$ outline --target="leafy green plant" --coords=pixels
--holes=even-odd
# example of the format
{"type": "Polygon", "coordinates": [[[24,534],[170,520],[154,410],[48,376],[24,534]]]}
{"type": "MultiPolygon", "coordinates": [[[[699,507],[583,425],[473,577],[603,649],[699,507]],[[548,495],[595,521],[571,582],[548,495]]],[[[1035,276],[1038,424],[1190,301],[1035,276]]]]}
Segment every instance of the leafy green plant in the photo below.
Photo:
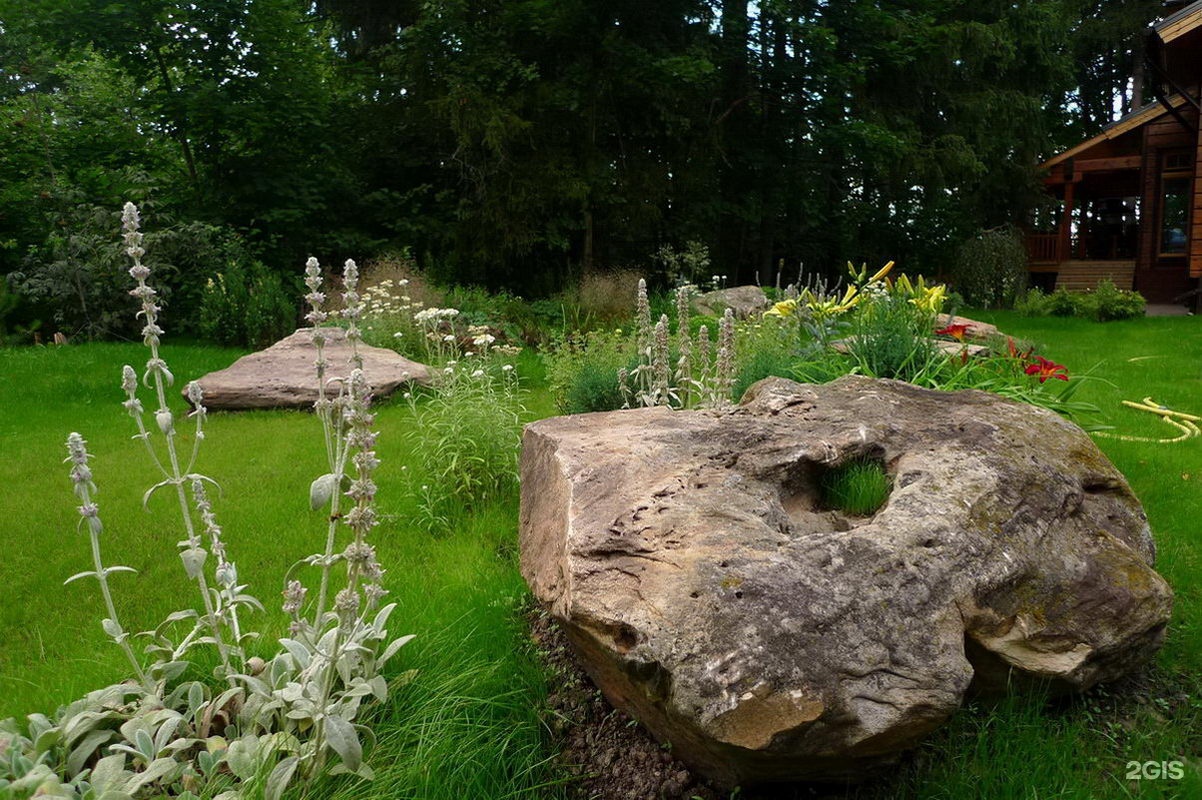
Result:
{"type": "Polygon", "coordinates": [[[543,354],[549,383],[558,408],[563,413],[570,414],[617,410],[623,406],[624,400],[619,381],[619,370],[631,370],[638,364],[633,344],[622,328],[581,333],[571,333],[557,337],[543,354]]]}
{"type": "Polygon", "coordinates": [[[1062,317],[1083,316],[1082,295],[1070,291],[1064,288],[1057,288],[1052,294],[1047,297],[1047,313],[1053,316],[1062,317]]]}
{"type": "Polygon", "coordinates": [[[291,298],[293,294],[279,275],[269,270],[259,261],[231,262],[224,269],[209,280],[202,294],[199,311],[200,321],[200,333],[206,338],[224,345],[259,347],[273,343],[294,330],[297,316],[296,306],[291,298]]]}
{"type": "Polygon", "coordinates": [[[867,292],[852,316],[848,337],[844,340],[846,348],[861,374],[879,378],[889,378],[913,382],[922,375],[941,364],[947,358],[937,348],[931,336],[934,330],[935,315],[917,308],[903,297],[891,293],[867,292]]]}
{"type": "Polygon", "coordinates": [[[860,458],[831,470],[824,475],[820,483],[823,504],[828,507],[855,516],[867,516],[876,512],[887,500],[892,488],[892,481],[884,467],[878,460],[860,458]]]}
{"type": "Polygon", "coordinates": [[[1016,300],[1014,310],[1024,316],[1033,317],[1046,316],[1050,314],[1049,301],[1049,296],[1037,287],[1031,287],[1016,300]]]}
{"type": "Polygon", "coordinates": [[[1144,316],[1146,309],[1146,300],[1137,292],[1118,289],[1111,280],[1103,280],[1098,284],[1091,296],[1092,315],[1096,320],[1102,322],[1138,318],[1144,316]]]}
{"type": "Polygon", "coordinates": [[[1138,292],[1119,289],[1111,280],[1102,280],[1093,291],[1075,292],[1060,287],[1048,296],[1036,289],[1031,289],[1016,305],[1016,309],[1025,316],[1039,316],[1080,317],[1102,322],[1138,318],[1144,316],[1146,309],[1146,300],[1138,292]]]}
{"type": "Polygon", "coordinates": [[[522,417],[526,414],[513,365],[485,357],[475,356],[450,363],[442,371],[437,384],[423,401],[410,393],[415,422],[406,436],[416,453],[420,454],[421,472],[413,480],[421,480],[420,504],[428,529],[447,529],[463,513],[517,490],[522,417]]]}

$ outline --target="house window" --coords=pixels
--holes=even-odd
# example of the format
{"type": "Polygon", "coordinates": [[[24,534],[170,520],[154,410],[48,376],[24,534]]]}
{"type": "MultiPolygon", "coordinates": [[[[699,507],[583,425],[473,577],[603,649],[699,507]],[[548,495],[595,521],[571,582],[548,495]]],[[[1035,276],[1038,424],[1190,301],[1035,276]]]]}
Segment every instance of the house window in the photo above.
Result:
{"type": "Polygon", "coordinates": [[[1192,179],[1192,164],[1187,153],[1172,153],[1164,156],[1161,173],[1160,234],[1159,251],[1161,255],[1184,255],[1187,249],[1190,214],[1192,179]]]}

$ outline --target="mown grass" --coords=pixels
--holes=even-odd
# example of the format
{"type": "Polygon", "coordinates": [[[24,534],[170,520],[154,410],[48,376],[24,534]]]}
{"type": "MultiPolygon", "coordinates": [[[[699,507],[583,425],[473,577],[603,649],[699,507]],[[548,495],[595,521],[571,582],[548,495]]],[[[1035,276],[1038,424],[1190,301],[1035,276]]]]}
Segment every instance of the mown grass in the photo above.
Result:
{"type": "MultiPolygon", "coordinates": [[[[0,351],[0,639],[0,717],[47,710],[125,674],[119,654],[99,630],[96,588],[84,580],[62,587],[62,578],[89,567],[85,539],[74,531],[76,515],[63,460],[65,434],[76,429],[89,438],[104,524],[106,560],[139,568],[140,575],[112,577],[127,628],[146,628],[193,597],[174,554],[179,534],[165,502],[154,500],[151,515],[140,510],[140,493],[155,480],[120,406],[119,365],[144,361],[142,348],[128,344],[0,351]]],[[[380,408],[381,502],[385,520],[376,537],[397,609],[393,631],[417,633],[395,669],[419,671],[377,713],[376,781],[370,785],[334,779],[316,787],[313,796],[347,798],[503,798],[560,796],[559,773],[548,761],[554,752],[538,718],[546,687],[524,631],[520,610],[528,595],[516,570],[516,497],[504,498],[466,516],[451,535],[432,536],[409,527],[416,508],[407,476],[417,462],[401,435],[412,413],[400,402],[380,408]]],[[[1153,670],[1135,680],[1064,701],[1027,698],[975,701],[886,780],[839,792],[853,798],[1042,798],[1202,797],[1202,492],[1202,438],[1170,445],[1097,439],[1145,503],[1160,549],[1158,568],[1171,582],[1178,597],[1168,641],[1153,670]],[[1186,761],[1183,780],[1125,781],[1128,761],[1186,761]]],[[[277,596],[291,562],[320,548],[324,528],[307,509],[307,486],[323,465],[315,418],[295,411],[213,415],[198,468],[220,481],[226,492],[216,507],[241,574],[269,608],[270,628],[282,628],[277,596]]],[[[1158,437],[1174,435],[1163,423],[1119,404],[1148,396],[1177,409],[1202,414],[1202,320],[1187,317],[1101,324],[1071,319],[1027,319],[1011,314],[990,314],[1006,332],[1041,343],[1043,352],[1078,373],[1092,372],[1079,397],[1095,404],[1118,433],[1158,437]]],[[[184,379],[230,364],[238,352],[198,346],[171,346],[166,353],[177,375],[184,379]]],[[[534,389],[527,399],[537,417],[554,413],[533,356],[521,364],[534,389]]]]}

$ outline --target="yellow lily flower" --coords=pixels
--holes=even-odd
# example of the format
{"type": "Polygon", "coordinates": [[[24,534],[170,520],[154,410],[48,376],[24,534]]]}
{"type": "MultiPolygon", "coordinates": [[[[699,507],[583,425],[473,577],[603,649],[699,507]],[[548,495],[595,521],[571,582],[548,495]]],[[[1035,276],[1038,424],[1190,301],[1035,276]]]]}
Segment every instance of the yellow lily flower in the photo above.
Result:
{"type": "Polygon", "coordinates": [[[892,270],[895,265],[895,262],[891,260],[881,269],[869,279],[868,283],[874,283],[884,278],[892,270]]]}
{"type": "Polygon", "coordinates": [[[788,317],[793,315],[796,311],[798,304],[797,300],[789,299],[777,303],[769,310],[764,312],[763,316],[788,317]]]}

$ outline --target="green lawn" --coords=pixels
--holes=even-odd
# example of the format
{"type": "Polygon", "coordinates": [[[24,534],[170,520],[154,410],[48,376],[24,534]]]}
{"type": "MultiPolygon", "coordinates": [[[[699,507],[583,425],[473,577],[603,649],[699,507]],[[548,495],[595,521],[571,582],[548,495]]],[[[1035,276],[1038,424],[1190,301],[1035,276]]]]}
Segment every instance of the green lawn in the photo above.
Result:
{"type": "MultiPolygon", "coordinates": [[[[61,585],[64,578],[91,567],[87,536],[75,531],[77,515],[64,460],[66,433],[79,430],[89,441],[102,518],[106,563],[133,566],[140,574],[111,576],[119,612],[128,630],[152,628],[163,616],[197,599],[174,552],[181,534],[166,495],[154,498],[150,515],[140,508],[141,493],[155,481],[148,459],[131,437],[134,425],[121,407],[120,365],[145,362],[143,348],[131,345],[90,345],[0,351],[0,487],[0,587],[0,718],[49,710],[90,690],[126,677],[120,653],[99,629],[101,603],[93,580],[61,585]]],[[[397,670],[419,669],[416,680],[396,692],[380,715],[373,788],[345,780],[331,782],[332,794],[349,797],[498,798],[533,795],[530,788],[554,779],[538,714],[544,681],[525,642],[520,607],[527,597],[515,559],[517,497],[483,508],[452,535],[434,536],[406,525],[415,512],[406,467],[413,463],[402,436],[412,412],[397,402],[379,409],[380,510],[384,520],[375,537],[392,597],[400,605],[390,626],[397,633],[419,634],[396,661],[397,670]]],[[[325,521],[308,509],[308,483],[326,470],[319,423],[312,414],[281,411],[211,415],[197,469],[217,479],[225,493],[214,505],[240,576],[267,607],[271,628],[283,635],[284,615],[279,609],[284,574],[294,561],[324,548],[325,521]]],[[[167,346],[164,353],[180,382],[231,363],[241,353],[216,348],[167,346]]],[[[545,390],[536,390],[529,399],[536,413],[549,414],[545,390]]],[[[539,372],[532,356],[523,363],[527,373],[539,372]]]]}
{"type": "MultiPolygon", "coordinates": [[[[155,479],[120,405],[119,366],[145,361],[140,346],[90,345],[0,351],[0,587],[0,717],[44,711],[124,675],[120,654],[99,629],[99,599],[92,581],[61,585],[64,578],[89,567],[87,538],[75,532],[76,511],[63,458],[66,433],[77,430],[89,440],[104,528],[106,561],[136,567],[140,574],[112,576],[120,612],[129,629],[145,628],[193,598],[174,551],[180,537],[164,498],[152,500],[153,515],[140,510],[140,495],[155,479]]],[[[411,411],[399,402],[379,409],[380,501],[385,520],[376,537],[397,609],[392,629],[419,635],[396,662],[397,670],[419,669],[416,680],[397,691],[379,714],[375,785],[332,780],[320,794],[360,798],[488,798],[556,796],[543,785],[558,778],[539,715],[546,686],[524,636],[519,608],[528,596],[516,568],[517,497],[484,507],[450,535],[432,536],[406,524],[415,512],[408,479],[414,464],[403,438],[411,411]]],[[[978,702],[920,750],[889,782],[849,790],[849,798],[1004,798],[1202,797],[1202,475],[1202,439],[1166,445],[1098,439],[1145,503],[1161,551],[1158,566],[1178,594],[1168,643],[1154,670],[1136,682],[1047,705],[1013,699],[991,704],[978,702]],[[1124,781],[1128,761],[1188,761],[1183,780],[1124,781]]],[[[325,526],[308,510],[307,487],[324,465],[317,420],[301,412],[213,414],[198,469],[220,481],[226,493],[215,505],[241,576],[267,607],[271,628],[283,626],[279,597],[283,576],[294,560],[321,549],[325,526]]],[[[1171,436],[1175,432],[1150,416],[1123,408],[1119,401],[1149,397],[1180,410],[1202,413],[1202,318],[1167,318],[1105,324],[984,314],[1009,333],[1039,342],[1045,354],[1090,377],[1079,396],[1099,406],[1105,422],[1126,435],[1171,436]]],[[[182,381],[232,362],[236,351],[169,344],[164,353],[182,381]]],[[[552,413],[537,362],[526,354],[521,369],[532,381],[530,404],[538,416],[552,413]]]]}

